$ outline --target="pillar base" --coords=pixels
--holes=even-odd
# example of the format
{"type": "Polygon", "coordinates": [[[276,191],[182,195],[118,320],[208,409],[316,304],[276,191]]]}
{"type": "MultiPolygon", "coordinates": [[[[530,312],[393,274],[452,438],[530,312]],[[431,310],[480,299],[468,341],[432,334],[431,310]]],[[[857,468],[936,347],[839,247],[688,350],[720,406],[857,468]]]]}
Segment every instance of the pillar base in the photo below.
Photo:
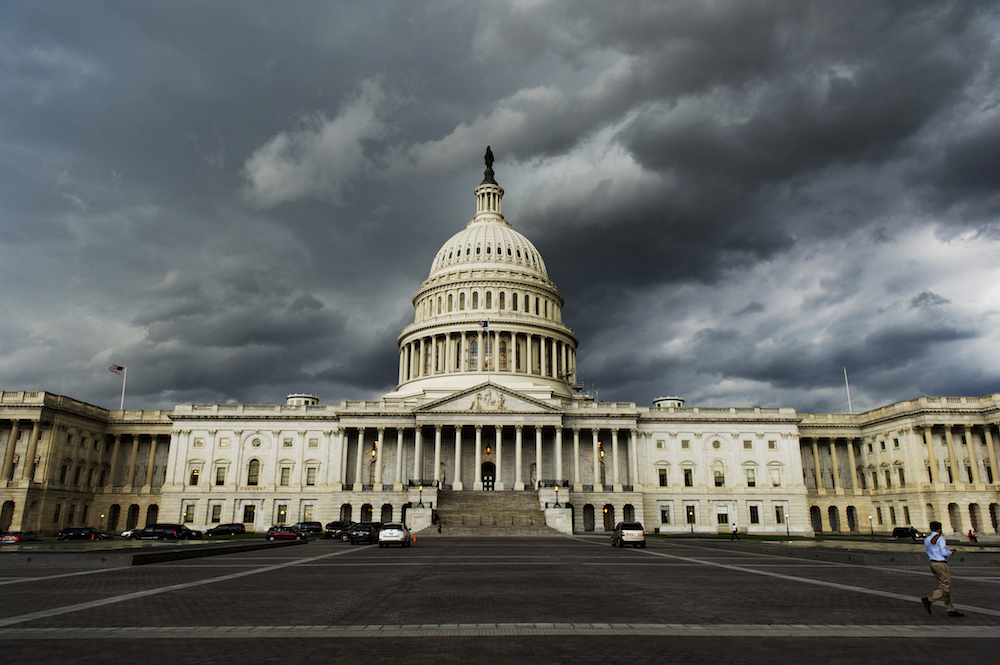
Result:
{"type": "Polygon", "coordinates": [[[459,482],[454,482],[452,485],[452,490],[455,491],[461,491],[465,488],[462,482],[458,481],[459,482]]]}
{"type": "Polygon", "coordinates": [[[574,483],[572,487],[572,491],[577,492],[582,492],[583,488],[582,483],[574,483]]]}
{"type": "Polygon", "coordinates": [[[354,483],[352,487],[352,491],[362,491],[363,489],[363,484],[361,483],[354,483]]]}
{"type": "Polygon", "coordinates": [[[384,485],[381,483],[375,483],[373,486],[373,490],[376,491],[383,491],[384,485]]]}
{"type": "Polygon", "coordinates": [[[400,482],[395,482],[392,487],[392,491],[398,492],[403,490],[403,484],[400,482]]]}
{"type": "Polygon", "coordinates": [[[621,483],[615,483],[613,486],[613,491],[616,492],[622,492],[624,491],[623,486],[621,483]]]}
{"type": "Polygon", "coordinates": [[[502,482],[497,481],[494,485],[494,490],[497,491],[504,491],[505,489],[504,483],[502,482]]]}
{"type": "Polygon", "coordinates": [[[473,484],[473,490],[475,491],[479,491],[483,490],[483,483],[480,481],[478,481],[473,484]]]}
{"type": "Polygon", "coordinates": [[[525,485],[523,482],[517,481],[516,481],[514,485],[514,490],[517,491],[522,491],[525,489],[525,485]]]}

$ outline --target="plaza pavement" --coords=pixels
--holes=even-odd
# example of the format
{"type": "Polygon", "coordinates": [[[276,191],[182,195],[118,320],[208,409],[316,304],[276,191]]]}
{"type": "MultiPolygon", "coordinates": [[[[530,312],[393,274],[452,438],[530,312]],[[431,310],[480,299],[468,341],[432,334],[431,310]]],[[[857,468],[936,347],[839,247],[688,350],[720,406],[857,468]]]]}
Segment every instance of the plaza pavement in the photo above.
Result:
{"type": "Polygon", "coordinates": [[[327,663],[461,663],[868,662],[874,660],[925,662],[942,659],[995,664],[1000,650],[1000,566],[952,566],[955,599],[965,619],[949,618],[940,604],[927,616],[919,600],[936,586],[926,566],[872,567],[796,559],[733,549],[719,550],[696,542],[649,538],[647,549],[611,549],[604,535],[544,538],[419,538],[415,547],[384,549],[317,539],[305,545],[160,564],[107,569],[2,569],[0,578],[0,662],[21,663],[327,663]]]}

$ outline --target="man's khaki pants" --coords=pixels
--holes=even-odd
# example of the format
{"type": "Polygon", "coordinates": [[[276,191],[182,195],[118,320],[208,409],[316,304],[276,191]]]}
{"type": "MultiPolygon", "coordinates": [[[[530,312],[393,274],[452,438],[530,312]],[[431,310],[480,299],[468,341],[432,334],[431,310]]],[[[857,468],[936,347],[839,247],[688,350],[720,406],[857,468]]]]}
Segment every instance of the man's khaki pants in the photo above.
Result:
{"type": "Polygon", "coordinates": [[[932,603],[938,600],[943,600],[947,611],[955,611],[955,607],[952,601],[951,584],[949,567],[947,562],[931,561],[930,564],[931,570],[938,582],[939,588],[926,597],[932,603]]]}

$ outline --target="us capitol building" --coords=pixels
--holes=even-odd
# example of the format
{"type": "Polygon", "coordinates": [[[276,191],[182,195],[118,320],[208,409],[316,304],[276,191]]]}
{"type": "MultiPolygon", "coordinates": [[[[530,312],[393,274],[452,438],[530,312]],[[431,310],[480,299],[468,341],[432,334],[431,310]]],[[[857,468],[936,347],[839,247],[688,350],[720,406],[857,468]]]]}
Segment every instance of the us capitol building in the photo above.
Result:
{"type": "Polygon", "coordinates": [[[172,410],[107,410],[60,395],[34,391],[3,391],[0,400],[0,528],[54,532],[68,525],[91,525],[114,531],[154,522],[182,522],[201,529],[217,523],[242,522],[252,531],[280,522],[347,520],[407,521],[416,530],[439,517],[446,533],[585,533],[610,531],[618,521],[641,521],[649,533],[727,533],[733,523],[750,534],[884,533],[911,524],[921,529],[936,518],[953,534],[975,528],[983,538],[996,538],[1000,506],[997,457],[1000,393],[981,397],[922,397],[857,414],[802,414],[791,408],[687,406],[682,398],[664,397],[647,406],[626,402],[599,402],[576,386],[578,339],[562,319],[563,301],[537,249],[502,216],[503,189],[496,183],[489,151],[484,180],[475,188],[476,216],[438,251],[413,300],[415,320],[400,333],[397,389],[378,400],[322,404],[315,395],[295,394],[276,405],[180,404],[172,410]]]}

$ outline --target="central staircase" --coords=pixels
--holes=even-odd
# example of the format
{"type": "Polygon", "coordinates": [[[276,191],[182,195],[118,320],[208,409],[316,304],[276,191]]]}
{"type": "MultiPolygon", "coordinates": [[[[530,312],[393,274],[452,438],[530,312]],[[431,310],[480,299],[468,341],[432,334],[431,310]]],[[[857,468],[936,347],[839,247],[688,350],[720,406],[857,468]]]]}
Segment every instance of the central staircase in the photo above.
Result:
{"type": "MultiPolygon", "coordinates": [[[[545,516],[540,507],[537,491],[489,491],[485,492],[451,491],[438,491],[437,519],[442,528],[442,536],[548,536],[561,535],[555,530],[545,525],[545,516]]],[[[437,527],[431,526],[433,532],[437,527]]]]}

